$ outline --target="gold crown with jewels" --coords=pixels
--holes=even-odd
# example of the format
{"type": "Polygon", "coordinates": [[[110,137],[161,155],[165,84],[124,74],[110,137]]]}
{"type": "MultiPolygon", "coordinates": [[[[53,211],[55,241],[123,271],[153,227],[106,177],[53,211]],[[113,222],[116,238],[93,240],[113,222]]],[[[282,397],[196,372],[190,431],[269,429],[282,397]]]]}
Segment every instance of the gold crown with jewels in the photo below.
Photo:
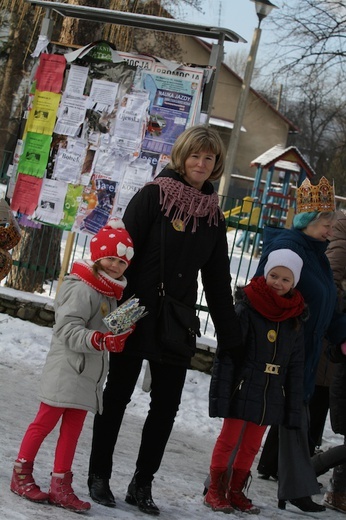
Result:
{"type": "Polygon", "coordinates": [[[315,185],[311,184],[308,178],[305,179],[297,190],[296,197],[296,214],[306,212],[328,212],[335,211],[335,193],[334,186],[329,183],[327,179],[323,176],[320,180],[319,184],[315,185]]]}

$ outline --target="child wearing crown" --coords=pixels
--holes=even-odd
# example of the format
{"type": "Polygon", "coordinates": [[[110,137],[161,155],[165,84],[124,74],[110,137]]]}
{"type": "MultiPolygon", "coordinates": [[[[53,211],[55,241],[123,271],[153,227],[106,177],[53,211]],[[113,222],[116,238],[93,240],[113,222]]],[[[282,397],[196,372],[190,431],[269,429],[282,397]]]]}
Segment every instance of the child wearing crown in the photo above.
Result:
{"type": "Polygon", "coordinates": [[[39,396],[41,402],[36,418],[29,426],[22,441],[17,458],[14,464],[11,486],[11,491],[26,499],[40,503],[44,502],[76,512],[84,512],[90,509],[90,503],[80,500],[74,493],[72,486],[72,476],[71,468],[77,444],[87,412],[102,412],[102,398],[103,386],[108,370],[108,352],[122,352],[128,335],[133,331],[133,327],[119,336],[108,331],[103,321],[107,314],[117,308],[117,300],[121,299],[127,281],[123,274],[133,257],[133,242],[120,219],[112,219],[90,241],[91,260],[76,261],[72,267],[70,275],[65,277],[55,301],[55,321],[50,349],[48,353],[41,380],[39,396]],[[33,477],[33,469],[34,461],[42,443],[47,436],[55,427],[61,418],[61,424],[56,449],[50,488],[48,493],[41,491],[33,477]]]}
{"type": "MultiPolygon", "coordinates": [[[[303,511],[318,512],[325,510],[324,506],[314,502],[310,496],[321,492],[311,461],[308,441],[309,419],[308,404],[314,390],[317,367],[321,354],[323,337],[325,336],[340,349],[346,343],[346,315],[338,312],[336,307],[337,297],[333,274],[325,252],[333,232],[333,225],[336,219],[334,188],[324,176],[317,185],[312,185],[307,178],[297,190],[297,213],[294,218],[292,229],[273,228],[265,227],[263,238],[263,251],[257,271],[256,276],[263,274],[263,269],[269,254],[274,250],[286,248],[296,252],[303,260],[303,267],[297,288],[302,294],[309,309],[309,317],[304,324],[304,348],[305,352],[304,371],[304,400],[302,404],[302,422],[300,431],[292,431],[279,425],[278,488],[279,507],[285,509],[287,500],[303,511]]],[[[262,474],[264,462],[261,458],[260,462],[262,474]]]]}

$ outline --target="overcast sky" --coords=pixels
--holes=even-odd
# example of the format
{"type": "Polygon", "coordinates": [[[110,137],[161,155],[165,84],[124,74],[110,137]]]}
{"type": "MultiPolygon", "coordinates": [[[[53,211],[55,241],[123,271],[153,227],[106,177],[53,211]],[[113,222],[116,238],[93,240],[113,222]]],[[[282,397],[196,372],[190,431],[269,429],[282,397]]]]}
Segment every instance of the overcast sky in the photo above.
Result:
{"type": "MultiPolygon", "coordinates": [[[[245,44],[241,43],[235,44],[230,43],[225,45],[226,54],[227,53],[244,47],[249,51],[254,31],[258,24],[258,19],[256,14],[255,3],[251,0],[203,0],[203,13],[199,13],[195,10],[184,7],[183,15],[186,15],[185,20],[192,23],[197,23],[201,22],[227,28],[234,31],[244,38],[249,43],[245,44]]],[[[269,17],[267,21],[263,20],[261,27],[262,31],[260,44],[257,57],[261,58],[261,49],[264,53],[264,44],[270,41],[270,28],[268,23],[269,17]]],[[[273,0],[273,4],[280,8],[282,0],[273,0]]],[[[274,18],[276,9],[273,9],[269,16],[274,18]]]]}

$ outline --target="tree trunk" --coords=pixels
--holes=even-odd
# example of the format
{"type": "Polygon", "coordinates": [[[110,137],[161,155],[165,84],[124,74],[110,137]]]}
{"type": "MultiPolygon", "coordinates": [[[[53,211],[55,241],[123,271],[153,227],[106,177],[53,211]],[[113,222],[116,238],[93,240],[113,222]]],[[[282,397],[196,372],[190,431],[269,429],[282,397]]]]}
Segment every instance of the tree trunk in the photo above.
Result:
{"type": "MultiPolygon", "coordinates": [[[[72,44],[82,46],[101,39],[104,25],[97,22],[95,22],[66,17],[63,22],[59,38],[59,42],[63,45],[70,45],[72,44]]],[[[105,0],[69,0],[68,4],[99,8],[107,8],[109,3],[105,0]]]]}
{"type": "Polygon", "coordinates": [[[26,56],[28,51],[28,34],[31,34],[34,23],[34,10],[30,8],[29,4],[22,0],[16,3],[16,9],[11,10],[8,14],[8,18],[10,26],[8,40],[6,47],[9,51],[8,56],[1,71],[0,86],[0,141],[1,145],[0,154],[0,164],[1,164],[4,150],[14,150],[23,109],[22,110],[23,100],[19,102],[17,96],[22,82],[27,70],[31,68],[32,60],[26,60],[26,56]]]}
{"type": "Polygon", "coordinates": [[[44,292],[43,285],[47,282],[57,279],[60,273],[61,266],[60,257],[60,247],[62,236],[62,230],[47,226],[42,226],[41,229],[27,227],[22,232],[22,237],[19,243],[12,251],[13,266],[7,278],[6,285],[8,287],[27,292],[44,292]]]}

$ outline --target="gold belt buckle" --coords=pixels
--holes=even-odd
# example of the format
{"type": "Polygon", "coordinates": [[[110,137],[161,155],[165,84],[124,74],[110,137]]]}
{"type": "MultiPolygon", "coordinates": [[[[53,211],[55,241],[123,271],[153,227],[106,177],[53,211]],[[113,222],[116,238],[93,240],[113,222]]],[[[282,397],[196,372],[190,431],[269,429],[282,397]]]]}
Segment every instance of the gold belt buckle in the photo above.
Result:
{"type": "Polygon", "coordinates": [[[266,373],[272,374],[275,375],[279,375],[279,371],[280,365],[278,365],[266,363],[266,367],[264,371],[266,373]]]}

